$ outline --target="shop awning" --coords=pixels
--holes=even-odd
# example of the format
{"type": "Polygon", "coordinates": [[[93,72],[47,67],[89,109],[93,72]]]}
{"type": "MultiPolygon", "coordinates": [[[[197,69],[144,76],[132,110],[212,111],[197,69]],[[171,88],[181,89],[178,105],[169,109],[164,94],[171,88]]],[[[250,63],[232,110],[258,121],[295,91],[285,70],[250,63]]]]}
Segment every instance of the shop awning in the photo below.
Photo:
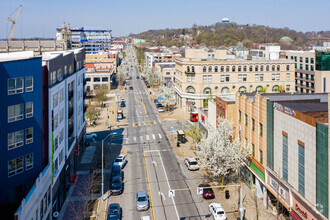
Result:
{"type": "Polygon", "coordinates": [[[293,210],[290,212],[290,216],[293,217],[294,220],[302,220],[298,214],[294,211],[293,210]]]}

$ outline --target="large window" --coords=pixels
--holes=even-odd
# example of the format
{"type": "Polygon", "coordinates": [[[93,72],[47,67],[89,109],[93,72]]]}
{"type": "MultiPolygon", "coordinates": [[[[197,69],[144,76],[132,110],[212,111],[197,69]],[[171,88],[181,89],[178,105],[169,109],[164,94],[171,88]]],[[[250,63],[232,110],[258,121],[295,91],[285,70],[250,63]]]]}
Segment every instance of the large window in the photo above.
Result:
{"type": "Polygon", "coordinates": [[[277,65],[277,71],[280,71],[280,65],[277,65]]]}
{"type": "Polygon", "coordinates": [[[25,162],[26,170],[28,170],[32,168],[33,168],[33,155],[31,152],[29,155],[28,153],[25,157],[25,162]]]}
{"type": "Polygon", "coordinates": [[[187,75],[187,82],[195,82],[195,75],[187,75]]]}
{"type": "Polygon", "coordinates": [[[228,75],[222,75],[220,76],[221,82],[229,82],[230,78],[230,76],[228,75]]]}
{"type": "Polygon", "coordinates": [[[215,66],[214,71],[214,72],[218,72],[218,66],[215,66]]]}
{"type": "Polygon", "coordinates": [[[208,71],[208,72],[212,72],[212,66],[209,66],[208,71]]]}
{"type": "Polygon", "coordinates": [[[20,173],[23,172],[23,157],[18,157],[18,158],[8,161],[8,176],[10,177],[20,173]]]}
{"type": "Polygon", "coordinates": [[[298,190],[304,197],[305,193],[305,166],[304,168],[305,162],[305,157],[304,146],[303,146],[300,144],[298,144],[298,178],[298,190]]]}
{"type": "Polygon", "coordinates": [[[256,74],[255,77],[255,81],[264,81],[264,74],[256,74]]]}
{"type": "Polygon", "coordinates": [[[287,73],[286,76],[286,80],[289,81],[290,79],[290,73],[287,73]]]}
{"type": "Polygon", "coordinates": [[[18,147],[23,146],[24,140],[24,130],[20,130],[20,131],[13,132],[8,134],[8,150],[10,150],[18,147]]]}
{"type": "Polygon", "coordinates": [[[190,86],[189,85],[186,89],[186,93],[195,94],[195,90],[194,87],[190,86]]]}
{"type": "Polygon", "coordinates": [[[229,68],[231,67],[227,66],[226,67],[226,72],[229,72],[229,68]]]}
{"type": "Polygon", "coordinates": [[[13,79],[8,79],[8,95],[23,93],[23,78],[11,78],[13,79]]]}
{"type": "Polygon", "coordinates": [[[203,67],[203,72],[206,72],[206,66],[203,67]]]}
{"type": "Polygon", "coordinates": [[[278,73],[274,74],[272,74],[272,81],[279,81],[280,79],[280,74],[278,73]]]}
{"type": "Polygon", "coordinates": [[[291,70],[290,69],[290,65],[287,65],[286,68],[287,71],[291,70]]]}
{"type": "Polygon", "coordinates": [[[220,69],[221,72],[224,72],[224,66],[221,66],[220,69]]]}
{"type": "Polygon", "coordinates": [[[102,77],[102,82],[108,82],[108,77],[102,77]]]}
{"type": "Polygon", "coordinates": [[[26,118],[32,117],[33,115],[33,102],[27,102],[25,108],[26,106],[26,118]]]}
{"type": "Polygon", "coordinates": [[[24,105],[22,104],[18,104],[16,105],[8,106],[8,122],[12,122],[16,121],[21,120],[24,118],[23,111],[23,109],[24,105]]]}
{"type": "Polygon", "coordinates": [[[53,96],[53,108],[57,107],[58,103],[58,93],[55,93],[53,96]]]}
{"type": "Polygon", "coordinates": [[[247,81],[247,74],[238,74],[238,80],[239,82],[243,82],[247,81]]]}
{"type": "Polygon", "coordinates": [[[100,77],[94,77],[94,82],[100,82],[100,77]]]}
{"type": "Polygon", "coordinates": [[[282,148],[283,146],[282,152],[283,150],[282,155],[283,159],[282,163],[283,169],[283,180],[284,178],[287,182],[288,180],[288,137],[286,135],[282,134],[282,148]]]}
{"type": "Polygon", "coordinates": [[[32,143],[33,141],[33,127],[29,128],[26,129],[26,135],[25,133],[26,139],[26,144],[32,143]]]}
{"type": "Polygon", "coordinates": [[[26,85],[24,86],[26,86],[25,90],[27,91],[25,92],[32,92],[33,90],[33,77],[31,76],[27,77],[26,78],[26,85]]]}
{"type": "Polygon", "coordinates": [[[260,133],[261,136],[263,136],[263,124],[261,123],[259,123],[260,133]]]}
{"type": "Polygon", "coordinates": [[[64,97],[63,96],[63,89],[61,89],[58,94],[58,103],[61,103],[62,102],[64,97]]]}

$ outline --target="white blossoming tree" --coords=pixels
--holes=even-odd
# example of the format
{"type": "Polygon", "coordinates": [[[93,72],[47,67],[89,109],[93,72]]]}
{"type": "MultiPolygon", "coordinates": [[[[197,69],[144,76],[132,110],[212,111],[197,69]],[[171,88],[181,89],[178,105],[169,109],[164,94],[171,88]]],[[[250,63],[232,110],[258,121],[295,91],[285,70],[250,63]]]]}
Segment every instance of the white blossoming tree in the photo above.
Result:
{"type": "Polygon", "coordinates": [[[122,85],[125,79],[127,71],[127,67],[126,63],[122,63],[117,69],[116,78],[120,86],[122,85]]]}
{"type": "Polygon", "coordinates": [[[157,96],[157,98],[164,98],[160,102],[164,104],[168,110],[168,107],[175,104],[175,93],[173,87],[164,86],[160,86],[159,89],[157,96]]]}
{"type": "Polygon", "coordinates": [[[231,122],[227,119],[219,118],[218,123],[218,127],[217,129],[210,127],[209,129],[208,136],[203,138],[197,145],[197,155],[199,156],[202,166],[207,168],[215,178],[221,178],[222,185],[225,177],[232,171],[238,172],[239,168],[243,165],[243,160],[245,160],[248,155],[248,151],[242,147],[238,140],[232,141],[233,133],[233,122],[231,122]]]}
{"type": "Polygon", "coordinates": [[[145,65],[143,69],[144,69],[143,74],[144,76],[151,86],[155,86],[159,79],[159,74],[155,69],[153,70],[149,68],[149,67],[145,65]]]}

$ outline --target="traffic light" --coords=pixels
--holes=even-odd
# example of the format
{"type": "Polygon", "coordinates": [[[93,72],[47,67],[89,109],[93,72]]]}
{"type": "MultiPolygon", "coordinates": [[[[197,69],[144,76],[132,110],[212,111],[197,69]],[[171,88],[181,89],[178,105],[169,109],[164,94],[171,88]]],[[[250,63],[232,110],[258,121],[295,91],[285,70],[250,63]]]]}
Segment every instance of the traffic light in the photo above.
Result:
{"type": "Polygon", "coordinates": [[[151,122],[151,126],[153,126],[153,122],[151,122]]]}

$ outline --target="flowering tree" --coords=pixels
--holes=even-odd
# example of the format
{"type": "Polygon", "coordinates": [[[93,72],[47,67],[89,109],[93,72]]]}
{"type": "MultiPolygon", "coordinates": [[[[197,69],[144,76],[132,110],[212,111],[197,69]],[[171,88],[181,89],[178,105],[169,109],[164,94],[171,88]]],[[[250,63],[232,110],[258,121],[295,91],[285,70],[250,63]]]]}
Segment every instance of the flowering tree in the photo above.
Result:
{"type": "Polygon", "coordinates": [[[152,86],[153,86],[158,82],[159,78],[159,74],[155,69],[153,70],[148,67],[145,65],[143,69],[144,69],[144,70],[143,74],[146,79],[151,85],[152,86]]]}
{"type": "Polygon", "coordinates": [[[163,98],[163,100],[161,102],[167,107],[168,107],[175,104],[175,93],[173,87],[161,86],[160,85],[159,90],[157,96],[159,98],[163,98]]]}
{"type": "Polygon", "coordinates": [[[227,119],[219,118],[218,123],[218,127],[217,129],[210,127],[209,129],[208,136],[203,138],[200,143],[197,144],[197,153],[200,159],[203,166],[209,169],[214,177],[218,178],[222,178],[222,184],[225,177],[233,170],[237,172],[239,168],[243,165],[243,160],[245,160],[248,155],[247,149],[244,149],[240,143],[236,139],[233,143],[231,140],[234,134],[233,129],[233,122],[231,122],[227,119]]]}
{"type": "Polygon", "coordinates": [[[127,67],[126,63],[122,63],[117,69],[116,78],[120,86],[121,85],[122,85],[125,79],[127,71],[127,67]]]}

